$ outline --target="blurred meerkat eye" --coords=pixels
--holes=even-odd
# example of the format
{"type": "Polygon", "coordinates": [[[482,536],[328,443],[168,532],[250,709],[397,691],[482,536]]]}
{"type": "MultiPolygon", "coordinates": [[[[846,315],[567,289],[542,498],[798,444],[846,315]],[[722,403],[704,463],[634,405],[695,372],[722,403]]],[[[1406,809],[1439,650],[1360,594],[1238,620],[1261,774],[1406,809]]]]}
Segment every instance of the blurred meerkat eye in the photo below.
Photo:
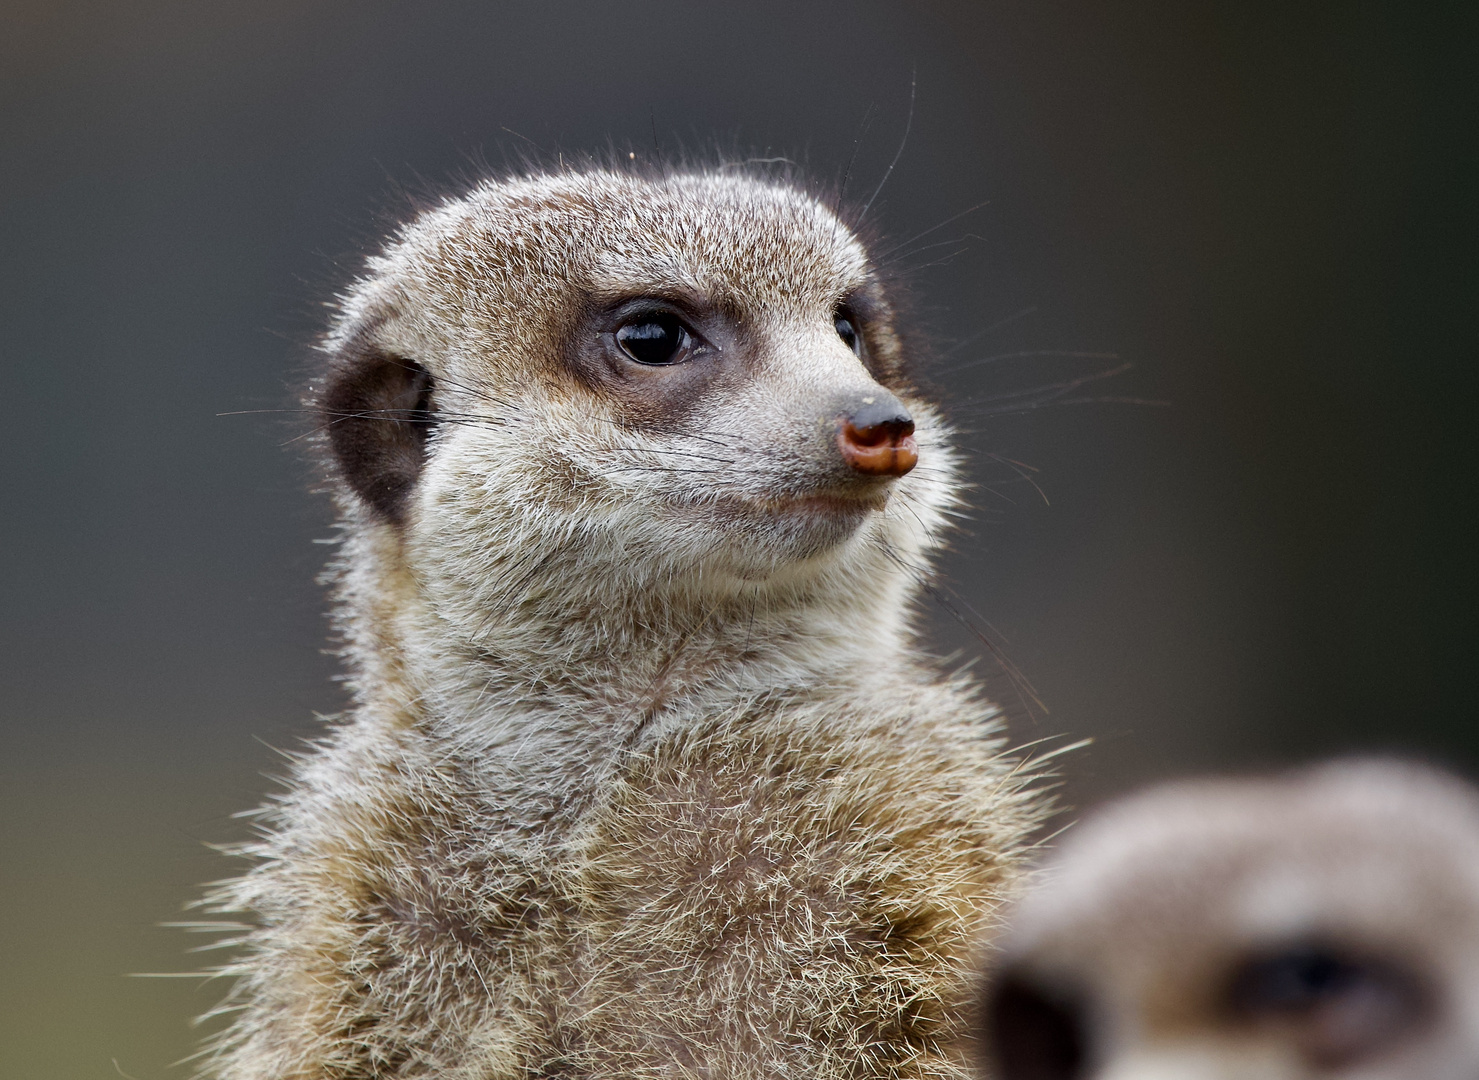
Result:
{"type": "Polygon", "coordinates": [[[1369,976],[1360,966],[1322,949],[1297,948],[1252,962],[1242,970],[1235,984],[1235,998],[1248,1012],[1287,1012],[1307,1009],[1322,1001],[1338,997],[1369,976]]]}
{"type": "Polygon", "coordinates": [[[663,313],[641,315],[615,330],[615,339],[623,351],[636,362],[647,365],[671,365],[687,359],[693,348],[693,338],[681,321],[675,316],[663,313]]]}
{"type": "Polygon", "coordinates": [[[1321,1063],[1346,1063],[1378,1049],[1419,1020],[1424,1010],[1423,995],[1416,981],[1396,968],[1317,945],[1300,945],[1250,960],[1233,976],[1231,1002],[1236,1013],[1251,1021],[1293,1024],[1292,1033],[1310,1056],[1321,1063]]]}
{"type": "Polygon", "coordinates": [[[836,313],[834,317],[834,324],[837,334],[854,354],[861,356],[862,343],[860,335],[852,318],[844,309],[836,313]]]}

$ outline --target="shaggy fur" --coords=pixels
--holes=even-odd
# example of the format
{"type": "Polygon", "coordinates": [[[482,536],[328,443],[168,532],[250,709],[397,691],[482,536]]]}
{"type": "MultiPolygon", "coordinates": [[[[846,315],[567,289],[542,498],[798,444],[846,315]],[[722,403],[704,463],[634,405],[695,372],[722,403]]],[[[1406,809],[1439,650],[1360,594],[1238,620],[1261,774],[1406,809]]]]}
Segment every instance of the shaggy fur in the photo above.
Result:
{"type": "Polygon", "coordinates": [[[314,394],[328,432],[344,539],[334,578],[354,706],[295,766],[286,792],[263,810],[250,873],[217,887],[207,906],[247,920],[227,1030],[211,1051],[206,1071],[223,1080],[367,1080],[372,1077],[953,1078],[963,1074],[962,1019],[971,950],[1014,880],[1023,837],[1042,811],[1017,761],[1004,754],[996,712],[963,677],[941,678],[916,649],[916,594],[960,485],[938,414],[910,388],[889,302],[859,240],[829,209],[789,184],[720,170],[641,177],[600,169],[491,181],[425,212],[399,231],[340,300],[314,394]],[[901,479],[851,477],[836,448],[838,410],[895,395],[916,421],[920,466],[901,479]],[[701,329],[707,348],[688,364],[650,369],[621,360],[609,330],[633,304],[665,304],[701,329]],[[856,353],[833,324],[845,315],[861,332],[856,353]]]}
{"type": "Polygon", "coordinates": [[[1266,779],[1183,782],[1161,786],[1103,809],[1074,830],[1011,917],[991,998],[989,1045],[1002,1080],[1238,1080],[1470,1080],[1479,1075],[1479,793],[1452,777],[1426,768],[1384,761],[1353,761],[1266,779]]]}

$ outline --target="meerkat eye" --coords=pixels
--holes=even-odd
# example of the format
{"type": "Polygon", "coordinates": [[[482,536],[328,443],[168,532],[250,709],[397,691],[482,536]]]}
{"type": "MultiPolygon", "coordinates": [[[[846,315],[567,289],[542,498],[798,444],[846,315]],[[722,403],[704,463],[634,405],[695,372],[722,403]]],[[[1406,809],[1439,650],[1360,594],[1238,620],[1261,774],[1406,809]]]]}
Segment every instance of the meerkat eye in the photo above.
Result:
{"type": "Polygon", "coordinates": [[[1294,947],[1249,961],[1237,972],[1232,985],[1231,1003],[1236,1013],[1255,1023],[1272,1022],[1289,1028],[1310,1057],[1326,1063],[1347,1063],[1379,1050],[1421,1020],[1427,1006],[1419,982],[1403,971],[1380,963],[1353,958],[1315,944],[1294,947]]]}
{"type": "Polygon", "coordinates": [[[861,356],[861,339],[854,322],[850,315],[844,311],[840,311],[834,315],[834,324],[837,334],[853,353],[861,356]]]}
{"type": "Polygon", "coordinates": [[[1255,1013],[1297,1012],[1343,996],[1366,983],[1375,981],[1377,974],[1366,967],[1326,950],[1312,947],[1299,947],[1251,962],[1240,972],[1235,982],[1234,998],[1245,1011],[1255,1013]]]}
{"type": "Polygon", "coordinates": [[[631,359],[646,365],[666,365],[680,362],[686,358],[692,347],[692,337],[678,317],[664,313],[640,316],[618,328],[615,334],[616,341],[631,359]]]}

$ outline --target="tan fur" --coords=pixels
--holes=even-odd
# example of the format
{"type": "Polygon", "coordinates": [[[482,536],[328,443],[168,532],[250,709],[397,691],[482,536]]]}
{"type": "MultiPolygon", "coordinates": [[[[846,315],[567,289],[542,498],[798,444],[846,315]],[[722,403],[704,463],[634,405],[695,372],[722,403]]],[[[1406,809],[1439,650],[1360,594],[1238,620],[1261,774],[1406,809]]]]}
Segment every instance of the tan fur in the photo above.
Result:
{"type": "Polygon", "coordinates": [[[991,1009],[999,1080],[1468,1080],[1479,1074],[1479,794],[1450,776],[1415,765],[1355,760],[1265,779],[1180,782],[1155,788],[1105,808],[1074,829],[1013,913],[1001,947],[991,1009]],[[1078,1044],[1079,1067],[1069,1068],[1062,1053],[1070,1042],[1078,1044]]]}
{"type": "Polygon", "coordinates": [[[897,371],[904,356],[865,250],[829,210],[791,186],[720,171],[644,179],[601,170],[490,181],[405,226],[344,296],[323,349],[332,359],[369,341],[430,371],[439,417],[402,522],[385,521],[340,484],[344,542],[335,581],[355,705],[295,767],[286,793],[262,811],[255,868],[210,896],[212,910],[251,918],[227,1010],[238,1010],[207,1065],[222,1080],[560,1077],[959,1077],[968,957],[1014,879],[1022,838],[1042,810],[974,684],[938,676],[915,646],[915,598],[959,487],[944,425],[897,371]],[[710,385],[680,421],[653,423],[574,375],[560,350],[588,305],[649,294],[697,297],[737,325],[747,365],[710,385]],[[921,465],[850,518],[796,504],[836,469],[834,398],[881,391],[884,378],[915,415],[921,465]],[[832,318],[840,298],[871,289],[870,372],[839,340],[832,318]]]}

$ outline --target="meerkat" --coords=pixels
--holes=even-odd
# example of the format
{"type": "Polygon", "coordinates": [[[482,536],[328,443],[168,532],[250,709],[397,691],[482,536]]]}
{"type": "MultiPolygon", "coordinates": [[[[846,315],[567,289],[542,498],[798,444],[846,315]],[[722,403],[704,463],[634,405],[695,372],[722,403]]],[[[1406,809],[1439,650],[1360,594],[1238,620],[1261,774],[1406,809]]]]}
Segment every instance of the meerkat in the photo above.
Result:
{"type": "Polygon", "coordinates": [[[1479,793],[1452,777],[1425,767],[1374,760],[1336,763],[1277,778],[1183,782],[1156,788],[1105,809],[1074,830],[1012,915],[987,1000],[985,1045],[993,1080],[1470,1080],[1479,1075],[1479,793]]]}
{"type": "Polygon", "coordinates": [[[916,597],[962,489],[946,423],[915,387],[878,266],[840,214],[789,179],[720,168],[641,174],[606,166],[493,178],[425,210],[393,234],[337,302],[312,387],[343,536],[332,579],[353,704],[293,766],[284,792],[262,810],[248,873],[216,887],[206,905],[243,923],[225,1031],[207,1053],[205,1072],[223,1080],[594,1078],[954,1078],[967,1075],[973,947],[1012,884],[1042,801],[1005,745],[997,711],[966,676],[941,674],[918,644],[916,597]]]}

